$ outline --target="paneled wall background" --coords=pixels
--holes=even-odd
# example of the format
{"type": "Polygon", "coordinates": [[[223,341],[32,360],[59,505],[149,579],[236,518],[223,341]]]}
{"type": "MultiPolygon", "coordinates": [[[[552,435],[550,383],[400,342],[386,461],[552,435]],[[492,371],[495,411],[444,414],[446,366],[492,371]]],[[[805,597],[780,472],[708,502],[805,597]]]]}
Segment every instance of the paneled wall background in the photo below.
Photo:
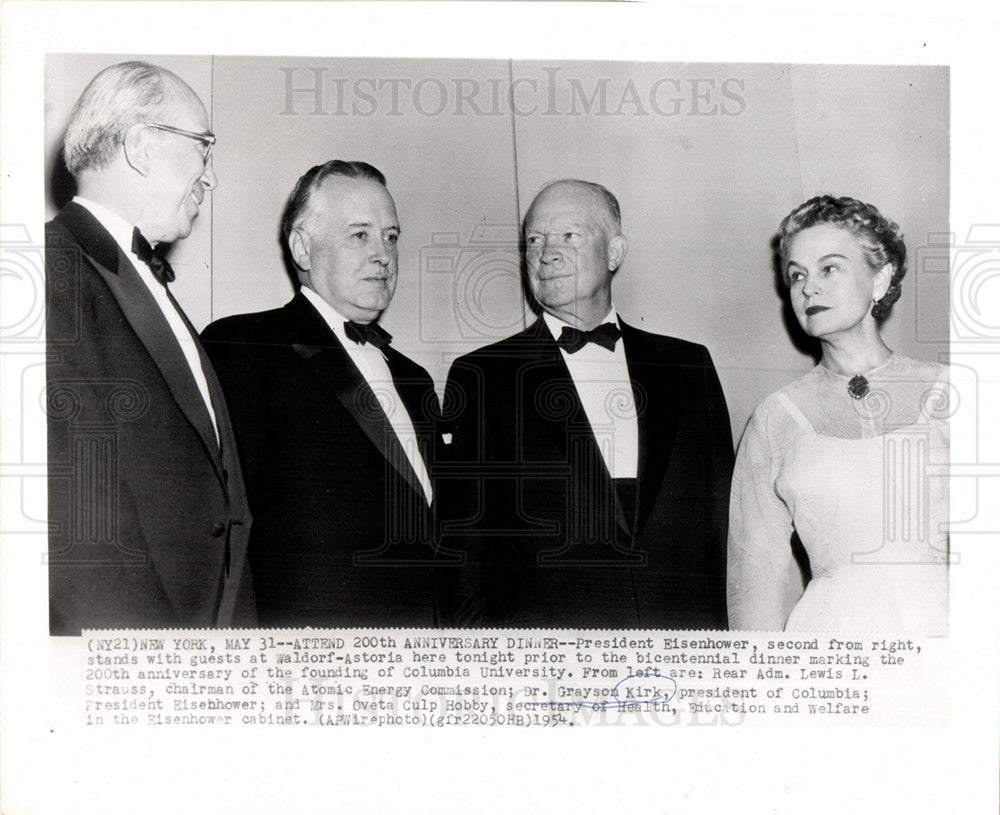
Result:
{"type": "Polygon", "coordinates": [[[872,202],[902,226],[912,260],[901,300],[883,329],[890,348],[913,356],[940,360],[948,349],[948,276],[921,263],[929,237],[949,232],[949,80],[947,68],[744,64],[419,60],[50,54],[46,66],[46,149],[49,217],[74,191],[58,152],[69,111],[83,87],[101,67],[129,58],[144,58],[177,72],[205,101],[218,141],[214,161],[220,186],[210,195],[190,237],[174,246],[170,258],[179,276],[172,288],[198,328],[224,315],[278,307],[293,294],[279,239],[279,218],[294,181],[308,168],[331,158],[364,159],[384,171],[401,220],[400,281],[394,301],[382,320],[399,348],[426,366],[441,388],[453,357],[521,329],[532,316],[524,304],[517,257],[519,221],[539,186],[558,177],[578,177],[603,183],[619,197],[630,251],[614,285],[614,301],[626,322],[707,344],[719,370],[738,440],[757,401],[812,366],[811,346],[798,334],[773,268],[772,238],[781,219],[793,206],[818,193],[846,194],[872,202]]]}

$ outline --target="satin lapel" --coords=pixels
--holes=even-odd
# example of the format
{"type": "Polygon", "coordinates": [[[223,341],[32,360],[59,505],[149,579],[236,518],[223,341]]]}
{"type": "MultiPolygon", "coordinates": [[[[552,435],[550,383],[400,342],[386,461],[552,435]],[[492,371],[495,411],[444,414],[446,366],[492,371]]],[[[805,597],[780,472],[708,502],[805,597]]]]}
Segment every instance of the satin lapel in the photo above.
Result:
{"type": "Polygon", "coordinates": [[[85,253],[100,266],[117,274],[120,249],[114,239],[93,215],[85,207],[70,201],[58,214],[55,220],[69,230],[75,237],[85,253]]]}
{"type": "Polygon", "coordinates": [[[418,446],[426,471],[431,474],[431,448],[434,438],[434,433],[439,421],[439,405],[431,383],[411,376],[406,365],[407,360],[401,353],[390,347],[385,347],[387,363],[393,378],[395,387],[406,409],[418,440],[418,446]],[[431,400],[428,404],[425,400],[431,400]]]}
{"type": "Polygon", "coordinates": [[[638,502],[636,535],[640,532],[648,519],[661,488],[669,462],[677,426],[677,400],[671,397],[678,387],[676,371],[658,359],[655,351],[637,330],[621,321],[622,335],[630,377],[637,405],[638,421],[638,456],[637,479],[638,502]]]}
{"type": "MultiPolygon", "coordinates": [[[[421,497],[425,494],[390,423],[371,388],[337,338],[324,323],[329,339],[323,347],[293,344],[293,349],[305,362],[319,379],[327,385],[369,439],[398,473],[421,497]]],[[[317,313],[316,319],[323,320],[317,313]]]]}
{"type": "MultiPolygon", "coordinates": [[[[522,370],[521,383],[523,421],[534,421],[543,426],[564,456],[571,459],[568,442],[570,434],[583,440],[583,460],[599,469],[597,490],[611,490],[615,498],[615,518],[618,525],[631,536],[632,531],[614,487],[612,479],[568,368],[544,321],[540,318],[526,339],[532,349],[534,362],[526,363],[522,370]]],[[[578,469],[573,473],[578,489],[589,489],[594,480],[578,469]]],[[[516,438],[529,438],[522,431],[516,438]]]]}
{"type": "Polygon", "coordinates": [[[219,441],[215,450],[218,463],[224,465],[231,470],[230,466],[223,459],[231,461],[235,458],[231,455],[235,448],[235,441],[230,417],[221,386],[213,366],[199,340],[197,340],[198,333],[169,290],[167,288],[168,297],[175,307],[189,332],[196,338],[196,347],[208,388],[214,412],[219,437],[219,441]]]}
{"type": "MultiPolygon", "coordinates": [[[[198,433],[218,473],[220,466],[218,446],[209,413],[179,344],[156,301],[119,247],[87,210],[79,205],[72,204],[63,209],[62,220],[79,240],[90,262],[112,292],[125,318],[159,369],[174,399],[185,416],[198,433]]],[[[180,308],[176,306],[189,330],[194,332],[180,308]]]]}

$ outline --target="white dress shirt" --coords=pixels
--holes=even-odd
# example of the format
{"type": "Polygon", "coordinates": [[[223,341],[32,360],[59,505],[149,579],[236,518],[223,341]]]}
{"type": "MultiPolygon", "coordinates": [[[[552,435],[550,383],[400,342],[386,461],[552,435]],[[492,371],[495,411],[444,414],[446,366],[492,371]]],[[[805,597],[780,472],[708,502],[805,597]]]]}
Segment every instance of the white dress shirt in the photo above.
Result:
{"type": "MultiPolygon", "coordinates": [[[[588,343],[572,355],[560,349],[610,474],[612,478],[636,478],[638,461],[638,425],[634,394],[628,371],[623,341],[619,339],[612,351],[594,343],[588,343]]],[[[568,324],[548,313],[544,313],[543,318],[553,337],[557,339],[568,324]]],[[[602,323],[607,322],[620,327],[613,307],[602,323]]]]}
{"type": "Polygon", "coordinates": [[[125,254],[152,295],[168,324],[180,347],[204,402],[211,420],[217,443],[219,439],[216,417],[195,339],[167,294],[166,287],[157,281],[149,267],[131,251],[133,227],[117,214],[97,203],[76,195],[72,201],[86,208],[111,235],[125,254]]]}
{"type": "Polygon", "coordinates": [[[348,338],[343,325],[347,319],[326,302],[321,296],[306,286],[302,286],[301,292],[314,306],[332,330],[372,390],[391,425],[422,487],[428,506],[432,504],[433,494],[430,478],[419,448],[418,440],[409,414],[397,391],[383,351],[369,343],[363,345],[348,338]]]}

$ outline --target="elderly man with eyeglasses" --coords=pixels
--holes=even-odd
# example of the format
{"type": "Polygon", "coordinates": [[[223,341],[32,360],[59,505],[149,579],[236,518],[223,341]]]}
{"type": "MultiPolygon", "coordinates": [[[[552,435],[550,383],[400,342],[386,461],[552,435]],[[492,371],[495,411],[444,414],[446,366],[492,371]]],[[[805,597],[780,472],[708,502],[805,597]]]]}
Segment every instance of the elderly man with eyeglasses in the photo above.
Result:
{"type": "Polygon", "coordinates": [[[218,381],[194,329],[167,286],[175,276],[161,249],[189,235],[206,195],[218,183],[210,160],[215,141],[204,105],[191,88],[172,72],[143,62],[125,62],[105,69],[90,82],[73,108],[62,151],[79,193],[46,227],[47,385],[50,541],[49,546],[50,633],[77,634],[85,627],[192,627],[252,625],[256,622],[251,577],[245,566],[250,515],[228,410],[218,381]]]}

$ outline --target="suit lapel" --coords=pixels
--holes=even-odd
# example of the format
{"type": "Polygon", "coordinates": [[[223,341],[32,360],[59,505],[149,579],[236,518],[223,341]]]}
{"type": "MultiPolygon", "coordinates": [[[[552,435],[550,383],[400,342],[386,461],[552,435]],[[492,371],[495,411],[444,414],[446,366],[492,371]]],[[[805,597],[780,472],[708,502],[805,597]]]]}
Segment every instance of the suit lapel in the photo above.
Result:
{"type": "MultiPolygon", "coordinates": [[[[527,338],[529,353],[524,356],[531,361],[522,366],[519,387],[525,401],[520,415],[525,422],[530,417],[545,429],[558,449],[564,453],[568,450],[568,433],[589,426],[583,407],[569,371],[543,320],[539,319],[529,331],[527,338]]],[[[531,438],[528,434],[519,431],[517,438],[531,438]]]]}
{"type": "MultiPolygon", "coordinates": [[[[574,382],[560,350],[543,320],[539,318],[529,330],[526,339],[534,349],[533,357],[537,361],[524,369],[522,393],[531,401],[523,405],[523,416],[531,415],[544,428],[558,448],[574,466],[573,476],[583,494],[595,489],[603,494],[609,491],[615,498],[615,522],[625,532],[631,536],[633,530],[619,499],[612,479],[574,382]],[[584,471],[571,453],[569,442],[571,436],[582,445],[581,456],[584,466],[596,470],[591,474],[584,471]]],[[[527,438],[522,432],[517,438],[527,438]]]]}
{"type": "Polygon", "coordinates": [[[402,354],[388,345],[385,349],[387,363],[397,391],[409,415],[418,443],[419,450],[426,472],[431,473],[430,463],[432,459],[431,448],[440,419],[437,398],[433,391],[433,383],[428,379],[416,379],[409,369],[408,361],[402,354]],[[432,400],[430,404],[426,400],[432,400]]]}
{"type": "MultiPolygon", "coordinates": [[[[113,294],[127,322],[144,346],[163,377],[171,394],[182,412],[199,435],[220,477],[221,465],[218,445],[207,408],[182,350],[166,319],[153,296],[117,244],[88,210],[76,204],[68,204],[60,214],[60,219],[78,239],[92,265],[113,294]]],[[[171,296],[171,300],[196,342],[204,369],[206,364],[194,331],[183,312],[171,296]]]]}
{"type": "Polygon", "coordinates": [[[298,318],[307,322],[301,326],[306,343],[293,343],[292,348],[318,378],[326,384],[372,443],[396,471],[424,501],[423,489],[390,422],[381,407],[375,394],[337,337],[304,296],[299,293],[289,306],[298,314],[298,318]]]}
{"type": "Polygon", "coordinates": [[[630,378],[638,410],[637,524],[636,535],[640,532],[648,519],[665,477],[677,427],[677,401],[669,396],[678,386],[676,372],[659,358],[644,336],[619,318],[630,378]]]}
{"type": "MultiPolygon", "coordinates": [[[[239,460],[233,454],[236,448],[235,439],[231,420],[221,385],[212,364],[199,339],[195,345],[206,381],[215,417],[215,422],[218,434],[218,445],[210,448],[229,473],[233,471],[233,464],[239,460]]],[[[168,289],[168,297],[175,306],[188,331],[197,339],[198,333],[168,289]]],[[[212,428],[207,427],[211,440],[215,438],[212,428]]]]}

